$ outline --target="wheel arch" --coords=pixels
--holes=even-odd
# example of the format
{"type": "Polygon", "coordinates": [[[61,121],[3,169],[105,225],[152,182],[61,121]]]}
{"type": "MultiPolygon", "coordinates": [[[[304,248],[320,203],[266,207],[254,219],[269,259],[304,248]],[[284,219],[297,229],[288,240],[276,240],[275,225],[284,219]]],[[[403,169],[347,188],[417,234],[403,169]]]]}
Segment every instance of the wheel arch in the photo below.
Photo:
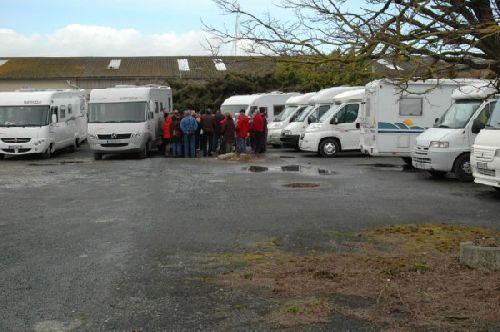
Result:
{"type": "Polygon", "coordinates": [[[320,139],[318,146],[318,153],[322,142],[327,139],[332,139],[334,140],[338,143],[339,147],[339,152],[343,151],[342,150],[342,144],[340,138],[339,138],[335,136],[325,136],[320,139]]]}

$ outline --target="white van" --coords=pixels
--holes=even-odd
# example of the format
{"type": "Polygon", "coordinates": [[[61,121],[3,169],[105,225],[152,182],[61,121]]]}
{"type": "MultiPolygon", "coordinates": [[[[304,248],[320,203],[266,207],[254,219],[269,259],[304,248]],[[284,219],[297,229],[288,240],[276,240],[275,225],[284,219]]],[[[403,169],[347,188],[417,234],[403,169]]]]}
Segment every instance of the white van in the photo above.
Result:
{"type": "Polygon", "coordinates": [[[474,144],[471,150],[471,164],[475,183],[487,185],[493,187],[500,192],[500,102],[496,101],[489,102],[488,107],[490,111],[490,117],[486,119],[477,118],[474,122],[472,132],[477,134],[474,144]]]}
{"type": "Polygon", "coordinates": [[[281,147],[281,132],[300,112],[309,106],[309,102],[312,97],[317,93],[315,92],[302,95],[292,97],[287,100],[285,110],[280,114],[274,118],[273,122],[268,125],[268,132],[267,143],[273,145],[273,147],[281,147]]]}
{"type": "Polygon", "coordinates": [[[459,180],[464,182],[473,181],[472,171],[470,165],[470,149],[475,140],[476,134],[472,133],[471,129],[473,123],[476,118],[489,118],[489,105],[490,101],[484,101],[489,97],[494,96],[496,89],[490,86],[476,86],[472,85],[459,88],[454,91],[452,95],[453,104],[442,117],[437,120],[433,128],[428,129],[417,137],[415,147],[412,153],[412,163],[415,168],[426,170],[436,177],[442,176],[449,172],[454,172],[456,176],[459,180]]]}
{"type": "Polygon", "coordinates": [[[224,102],[221,106],[221,112],[224,113],[228,112],[234,115],[239,114],[240,110],[244,109],[247,116],[252,116],[255,111],[258,110],[267,114],[267,119],[269,123],[285,109],[285,106],[288,99],[294,96],[301,95],[298,93],[292,93],[272,92],[270,93],[247,95],[234,96],[227,99],[224,102]]]}
{"type": "Polygon", "coordinates": [[[86,139],[86,117],[87,107],[84,90],[20,90],[22,91],[0,93],[0,159],[7,155],[41,154],[43,158],[49,158],[57,150],[68,148],[72,151],[76,150],[80,143],[86,139]]]}
{"type": "Polygon", "coordinates": [[[335,157],[340,151],[359,150],[360,146],[360,111],[363,106],[363,100],[365,92],[364,88],[340,93],[334,99],[334,106],[319,119],[319,122],[310,124],[302,135],[299,142],[299,146],[302,151],[316,152],[325,157],[335,157]]]}
{"type": "Polygon", "coordinates": [[[171,87],[147,85],[149,86],[117,86],[113,88],[92,90],[90,95],[89,112],[88,137],[90,148],[96,160],[100,160],[104,154],[129,153],[138,153],[141,158],[149,156],[151,150],[161,145],[161,129],[164,117],[164,112],[171,112],[173,107],[171,87]]]}
{"type": "Polygon", "coordinates": [[[486,81],[469,79],[451,79],[411,81],[402,86],[394,82],[385,79],[374,81],[366,85],[365,105],[361,121],[361,150],[372,156],[401,156],[406,163],[411,164],[411,153],[415,144],[416,137],[428,128],[433,126],[435,119],[440,117],[451,106],[451,95],[456,88],[467,85],[482,85],[486,81]]]}
{"type": "Polygon", "coordinates": [[[334,87],[332,88],[324,89],[315,94],[309,101],[309,106],[301,111],[302,112],[296,114],[294,119],[282,130],[282,135],[280,139],[284,147],[293,148],[299,151],[299,142],[300,136],[304,133],[307,126],[311,123],[317,122],[320,118],[334,106],[334,98],[339,94],[348,91],[363,88],[361,87],[334,87]]]}

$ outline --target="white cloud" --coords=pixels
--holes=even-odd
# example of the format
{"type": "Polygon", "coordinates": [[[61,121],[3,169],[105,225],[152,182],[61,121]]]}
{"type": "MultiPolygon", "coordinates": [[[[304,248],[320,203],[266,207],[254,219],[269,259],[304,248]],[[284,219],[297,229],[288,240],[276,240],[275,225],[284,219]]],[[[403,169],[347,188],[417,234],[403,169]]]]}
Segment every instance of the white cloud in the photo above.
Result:
{"type": "Polygon", "coordinates": [[[206,55],[211,53],[204,47],[207,34],[202,31],[192,31],[180,34],[172,33],[165,33],[150,35],[144,35],[141,31],[134,29],[118,29],[107,27],[75,24],[71,24],[44,36],[38,34],[24,35],[9,29],[0,29],[0,43],[2,47],[0,51],[0,57],[29,56],[151,56],[184,55],[206,55]]]}

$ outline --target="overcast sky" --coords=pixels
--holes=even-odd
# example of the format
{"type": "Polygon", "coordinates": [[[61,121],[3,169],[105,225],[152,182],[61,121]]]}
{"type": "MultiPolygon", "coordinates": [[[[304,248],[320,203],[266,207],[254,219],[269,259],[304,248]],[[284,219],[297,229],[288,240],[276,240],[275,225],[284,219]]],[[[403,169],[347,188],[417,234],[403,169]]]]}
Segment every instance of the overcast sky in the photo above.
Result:
{"type": "MultiPolygon", "coordinates": [[[[27,56],[108,56],[119,55],[123,56],[148,55],[201,55],[209,53],[203,45],[205,37],[202,27],[201,20],[215,26],[234,26],[235,17],[221,15],[220,9],[210,0],[87,0],[83,1],[39,0],[3,0],[4,4],[0,5],[0,57],[27,56]]],[[[257,13],[269,11],[274,15],[284,17],[284,13],[272,4],[273,0],[240,0],[242,6],[257,13]]]]}

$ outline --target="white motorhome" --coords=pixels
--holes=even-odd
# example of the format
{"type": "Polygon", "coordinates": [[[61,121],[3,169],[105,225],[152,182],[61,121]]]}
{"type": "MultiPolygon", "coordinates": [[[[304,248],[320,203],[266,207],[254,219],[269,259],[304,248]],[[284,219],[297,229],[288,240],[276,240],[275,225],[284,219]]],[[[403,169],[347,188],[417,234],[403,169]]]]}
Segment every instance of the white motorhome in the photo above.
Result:
{"type": "Polygon", "coordinates": [[[365,105],[361,121],[361,151],[373,156],[393,156],[402,157],[406,163],[411,164],[411,153],[415,144],[416,137],[428,128],[433,126],[435,119],[440,117],[451,106],[451,95],[456,88],[467,85],[485,84],[485,81],[469,79],[451,79],[411,81],[399,86],[396,82],[383,79],[374,81],[366,85],[365,105]]]}
{"type": "Polygon", "coordinates": [[[268,132],[267,143],[277,147],[281,146],[281,133],[284,128],[303,110],[309,106],[309,102],[312,97],[317,93],[315,92],[302,95],[292,97],[287,100],[285,110],[275,117],[273,122],[268,125],[268,132]]]}
{"type": "Polygon", "coordinates": [[[488,97],[494,96],[496,89],[488,85],[472,85],[458,88],[452,94],[453,105],[436,121],[434,128],[428,129],[417,137],[415,146],[412,153],[412,163],[415,168],[426,170],[430,172],[432,176],[438,177],[452,171],[460,181],[473,181],[472,171],[470,164],[470,150],[476,136],[471,130],[475,118],[484,119],[489,118],[489,104],[488,97]]]}
{"type": "Polygon", "coordinates": [[[294,93],[270,92],[272,93],[268,93],[248,95],[233,96],[225,100],[221,107],[222,114],[228,112],[234,115],[239,114],[240,110],[245,110],[246,116],[252,116],[254,112],[258,110],[267,114],[267,118],[269,123],[284,110],[287,100],[292,97],[300,94],[294,93]]]}
{"type": "Polygon", "coordinates": [[[151,151],[161,144],[161,128],[165,112],[171,112],[173,108],[171,87],[147,85],[149,86],[117,86],[113,88],[92,90],[90,94],[88,134],[88,139],[91,151],[93,151],[95,160],[100,160],[104,154],[129,153],[138,153],[141,158],[149,156],[151,151]]]}
{"type": "Polygon", "coordinates": [[[84,90],[19,90],[21,91],[0,93],[0,159],[7,155],[41,154],[43,158],[49,158],[57,150],[68,148],[72,151],[76,150],[80,143],[86,139],[86,130],[87,122],[86,117],[87,107],[84,90]]]}
{"type": "Polygon", "coordinates": [[[280,139],[284,147],[293,148],[299,151],[299,142],[300,136],[304,133],[307,126],[311,123],[317,122],[320,118],[334,106],[334,98],[339,94],[348,91],[358,89],[363,87],[334,87],[332,88],[324,89],[315,94],[309,101],[309,106],[301,111],[302,112],[296,114],[294,119],[282,130],[282,135],[280,139]]]}
{"type": "Polygon", "coordinates": [[[474,144],[471,150],[471,158],[470,160],[475,183],[487,185],[493,187],[500,192],[500,102],[498,100],[489,102],[488,107],[490,111],[490,118],[477,118],[474,122],[472,131],[477,134],[474,144]]]}
{"type": "Polygon", "coordinates": [[[319,119],[319,122],[310,124],[302,135],[299,142],[299,146],[302,151],[316,152],[325,157],[335,157],[340,151],[359,150],[360,144],[360,111],[363,106],[364,89],[357,89],[350,91],[344,92],[338,95],[334,99],[334,106],[319,119]]]}

